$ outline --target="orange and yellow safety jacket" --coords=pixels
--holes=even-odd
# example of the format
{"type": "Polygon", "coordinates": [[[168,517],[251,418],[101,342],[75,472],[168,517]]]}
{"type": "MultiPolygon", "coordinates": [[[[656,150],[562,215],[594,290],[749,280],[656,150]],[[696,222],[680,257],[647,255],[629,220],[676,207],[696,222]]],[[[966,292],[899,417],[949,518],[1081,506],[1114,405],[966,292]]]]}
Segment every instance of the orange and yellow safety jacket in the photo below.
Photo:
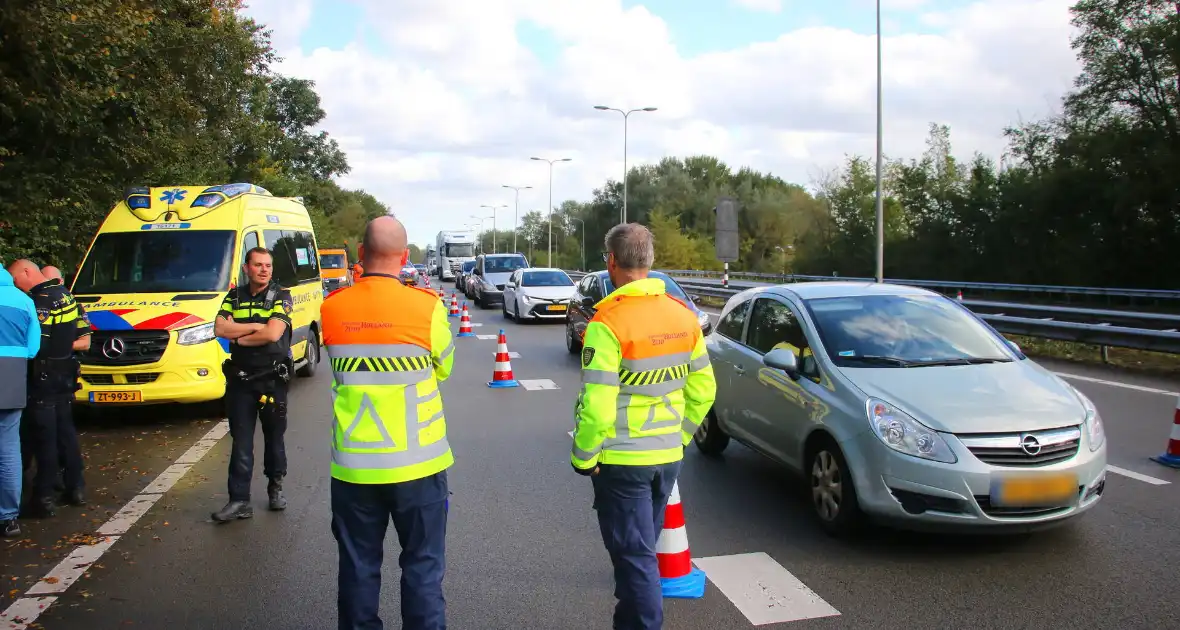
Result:
{"type": "Polygon", "coordinates": [[[577,419],[572,451],[572,464],[579,470],[592,470],[597,464],[655,465],[680,461],[686,447],[715,400],[716,382],[697,318],[686,306],[667,295],[662,279],[647,278],[623,285],[595,305],[597,312],[588,325],[583,341],[582,364],[582,387],[574,408],[577,419]]]}
{"type": "Polygon", "coordinates": [[[333,373],[332,478],[361,485],[397,483],[423,478],[449,468],[455,462],[448,442],[440,384],[451,374],[454,348],[446,309],[433,292],[405,286],[394,277],[368,273],[353,286],[330,294],[321,307],[324,343],[333,373]]]}

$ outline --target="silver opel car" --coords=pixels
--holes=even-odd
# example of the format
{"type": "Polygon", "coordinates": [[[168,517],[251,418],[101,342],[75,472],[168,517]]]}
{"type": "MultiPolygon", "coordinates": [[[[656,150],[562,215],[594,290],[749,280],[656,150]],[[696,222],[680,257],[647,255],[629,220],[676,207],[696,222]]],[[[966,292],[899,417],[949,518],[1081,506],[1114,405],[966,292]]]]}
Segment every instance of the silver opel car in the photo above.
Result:
{"type": "Polygon", "coordinates": [[[1075,388],[1023,355],[1020,350],[958,302],[922,289],[898,285],[855,282],[795,283],[747,290],[729,299],[707,344],[718,384],[716,403],[693,440],[704,454],[718,455],[733,438],[806,477],[813,511],[829,534],[847,534],[866,517],[907,528],[943,530],[1022,531],[1058,524],[1095,506],[1104,491],[1106,458],[1103,424],[1093,404],[1075,388]]]}

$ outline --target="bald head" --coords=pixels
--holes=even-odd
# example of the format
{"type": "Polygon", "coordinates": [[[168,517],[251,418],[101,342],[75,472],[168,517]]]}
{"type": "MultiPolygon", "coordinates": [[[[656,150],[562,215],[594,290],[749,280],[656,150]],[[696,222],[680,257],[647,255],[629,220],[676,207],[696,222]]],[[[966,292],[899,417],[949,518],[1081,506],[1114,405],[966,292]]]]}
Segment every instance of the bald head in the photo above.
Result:
{"type": "Polygon", "coordinates": [[[35,286],[48,280],[37,265],[26,259],[18,259],[8,265],[7,270],[13,278],[14,284],[21,290],[27,292],[35,286]]]}
{"type": "Polygon", "coordinates": [[[404,225],[393,216],[383,216],[370,221],[366,227],[359,253],[366,272],[383,273],[397,275],[405,261],[408,239],[404,225]]]}
{"type": "Polygon", "coordinates": [[[55,280],[64,281],[63,275],[59,268],[51,265],[47,265],[41,268],[41,272],[47,280],[55,280]]]}

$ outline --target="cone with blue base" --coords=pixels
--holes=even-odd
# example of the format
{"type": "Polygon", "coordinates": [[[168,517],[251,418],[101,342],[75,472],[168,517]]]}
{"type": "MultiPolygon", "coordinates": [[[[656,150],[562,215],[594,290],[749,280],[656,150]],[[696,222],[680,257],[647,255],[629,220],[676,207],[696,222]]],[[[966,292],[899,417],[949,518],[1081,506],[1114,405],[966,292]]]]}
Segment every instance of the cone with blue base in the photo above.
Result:
{"type": "Polygon", "coordinates": [[[503,388],[518,387],[519,383],[514,379],[507,348],[505,332],[501,329],[499,333],[493,376],[493,380],[488,382],[488,386],[494,388],[503,388]]]}
{"type": "Polygon", "coordinates": [[[464,301],[460,322],[460,328],[457,337],[474,337],[475,335],[473,332],[466,304],[464,301]]]}
{"type": "Polygon", "coordinates": [[[667,598],[700,598],[704,595],[706,578],[705,573],[692,565],[692,560],[687,536],[686,525],[677,482],[675,483],[665,510],[664,521],[657,543],[656,550],[663,596],[667,598]]]}
{"type": "Polygon", "coordinates": [[[1178,397],[1169,441],[1166,451],[1161,455],[1151,458],[1153,461],[1166,466],[1180,469],[1180,397],[1178,397]]]}
{"type": "Polygon", "coordinates": [[[450,306],[449,317],[458,317],[460,314],[459,306],[456,295],[454,291],[452,291],[451,298],[450,306]]]}

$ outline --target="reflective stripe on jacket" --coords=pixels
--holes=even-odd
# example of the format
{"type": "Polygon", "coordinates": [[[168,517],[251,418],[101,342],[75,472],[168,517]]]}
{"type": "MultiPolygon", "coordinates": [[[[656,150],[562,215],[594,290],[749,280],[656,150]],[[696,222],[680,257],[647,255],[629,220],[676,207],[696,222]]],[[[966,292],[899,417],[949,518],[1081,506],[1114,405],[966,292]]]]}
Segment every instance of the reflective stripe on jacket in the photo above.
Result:
{"type": "Polygon", "coordinates": [[[572,451],[573,466],[585,470],[600,464],[655,465],[681,460],[686,446],[713,403],[716,391],[716,382],[696,316],[681,303],[666,295],[663,280],[650,278],[632,282],[617,289],[596,305],[597,312],[586,328],[582,358],[582,387],[575,406],[577,422],[572,451]]]}
{"type": "Polygon", "coordinates": [[[404,286],[395,278],[372,274],[362,277],[354,286],[332,293],[321,306],[324,342],[332,370],[333,421],[331,475],[343,481],[362,484],[398,483],[426,477],[448,468],[455,462],[447,439],[442,396],[437,384],[450,376],[454,350],[446,309],[434,293],[404,286]]]}

